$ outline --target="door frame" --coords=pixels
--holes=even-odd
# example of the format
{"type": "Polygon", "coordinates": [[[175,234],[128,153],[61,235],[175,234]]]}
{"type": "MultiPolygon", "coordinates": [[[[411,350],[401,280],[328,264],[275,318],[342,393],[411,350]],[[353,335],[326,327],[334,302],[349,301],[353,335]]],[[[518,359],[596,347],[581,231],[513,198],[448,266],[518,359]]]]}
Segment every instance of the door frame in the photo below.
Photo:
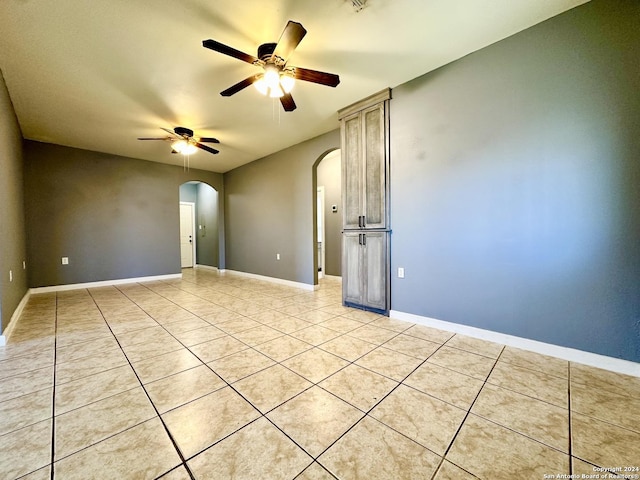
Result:
{"type": "MultiPolygon", "coordinates": [[[[319,277],[318,272],[318,256],[317,252],[318,248],[318,244],[317,240],[318,236],[317,227],[318,223],[317,216],[318,212],[317,199],[318,184],[317,179],[317,169],[319,164],[323,161],[326,156],[335,151],[340,150],[340,146],[336,146],[325,151],[317,158],[312,167],[312,180],[311,184],[312,188],[311,192],[312,206],[312,242],[313,259],[312,263],[313,267],[313,276],[314,286],[317,286],[319,277]]],[[[322,271],[325,276],[327,271],[322,271]]],[[[325,223],[325,235],[326,233],[326,221],[325,223]]],[[[324,268],[326,269],[326,257],[324,268]]],[[[325,243],[326,241],[326,234],[325,236],[325,243]]]]}
{"type": "MultiPolygon", "coordinates": [[[[180,201],[179,204],[182,205],[187,205],[191,207],[192,219],[191,223],[192,229],[191,237],[192,239],[192,265],[190,268],[194,268],[197,264],[196,257],[196,226],[195,215],[196,205],[194,202],[190,202],[180,201]]],[[[181,263],[181,268],[188,268],[190,267],[182,267],[182,261],[181,263]]],[[[180,215],[179,217],[181,222],[182,215],[180,215]]],[[[180,230],[182,229],[180,224],[180,230]]]]}
{"type": "Polygon", "coordinates": [[[317,235],[317,242],[320,242],[320,252],[318,268],[318,279],[324,278],[326,274],[326,232],[325,209],[325,186],[317,186],[317,204],[316,206],[318,214],[317,222],[318,226],[321,231],[321,235],[317,235]]]}

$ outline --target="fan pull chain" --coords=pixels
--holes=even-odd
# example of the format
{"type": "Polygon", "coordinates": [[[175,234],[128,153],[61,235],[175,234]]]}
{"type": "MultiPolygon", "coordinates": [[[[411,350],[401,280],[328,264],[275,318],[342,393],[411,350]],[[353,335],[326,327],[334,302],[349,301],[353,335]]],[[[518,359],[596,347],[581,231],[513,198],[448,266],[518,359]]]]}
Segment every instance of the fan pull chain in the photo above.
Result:
{"type": "Polygon", "coordinates": [[[272,98],[272,122],[276,121],[275,120],[275,100],[276,99],[272,98]]]}
{"type": "Polygon", "coordinates": [[[272,121],[275,122],[276,118],[276,111],[277,113],[278,126],[282,125],[281,124],[281,114],[280,103],[279,99],[275,98],[272,98],[272,121]]]}

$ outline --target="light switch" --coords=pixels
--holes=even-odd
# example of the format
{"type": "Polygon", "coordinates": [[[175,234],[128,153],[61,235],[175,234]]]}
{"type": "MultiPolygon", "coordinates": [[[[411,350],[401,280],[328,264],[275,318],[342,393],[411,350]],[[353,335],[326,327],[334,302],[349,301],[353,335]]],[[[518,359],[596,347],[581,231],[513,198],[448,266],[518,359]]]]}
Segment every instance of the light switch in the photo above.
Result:
{"type": "Polygon", "coordinates": [[[405,269],[403,267],[399,267],[398,270],[398,278],[404,278],[405,276],[405,269]]]}

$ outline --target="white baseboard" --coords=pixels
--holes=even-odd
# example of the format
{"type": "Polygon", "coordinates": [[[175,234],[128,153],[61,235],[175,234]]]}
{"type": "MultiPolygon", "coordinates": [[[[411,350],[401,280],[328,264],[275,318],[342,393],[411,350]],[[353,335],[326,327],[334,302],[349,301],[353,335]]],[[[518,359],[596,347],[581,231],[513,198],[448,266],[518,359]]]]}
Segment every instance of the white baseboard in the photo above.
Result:
{"type": "Polygon", "coordinates": [[[566,360],[633,376],[640,377],[640,363],[633,362],[575,349],[551,344],[478,328],[435,319],[398,311],[391,310],[389,317],[414,323],[493,342],[566,360]]]}
{"type": "Polygon", "coordinates": [[[28,301],[32,291],[28,290],[27,291],[19,303],[11,317],[7,326],[4,330],[0,336],[0,346],[4,346],[10,337],[10,336],[14,329],[18,319],[22,313],[28,301]]]}
{"type": "Polygon", "coordinates": [[[219,272],[221,271],[217,267],[206,265],[196,264],[193,268],[207,270],[219,272]]]}
{"type": "Polygon", "coordinates": [[[317,285],[313,285],[272,277],[264,276],[256,274],[245,272],[230,270],[224,270],[219,270],[220,274],[221,273],[231,274],[240,276],[269,282],[302,289],[306,290],[315,291],[318,287],[317,285]]]}
{"type": "Polygon", "coordinates": [[[323,278],[325,278],[331,280],[341,280],[342,278],[341,276],[327,275],[325,274],[323,278]]]}
{"type": "Polygon", "coordinates": [[[183,274],[179,273],[177,274],[173,274],[132,278],[109,280],[75,284],[71,284],[52,286],[31,288],[29,293],[33,294],[54,292],[71,290],[89,288],[94,288],[132,283],[137,283],[155,281],[181,279],[183,274]]]}

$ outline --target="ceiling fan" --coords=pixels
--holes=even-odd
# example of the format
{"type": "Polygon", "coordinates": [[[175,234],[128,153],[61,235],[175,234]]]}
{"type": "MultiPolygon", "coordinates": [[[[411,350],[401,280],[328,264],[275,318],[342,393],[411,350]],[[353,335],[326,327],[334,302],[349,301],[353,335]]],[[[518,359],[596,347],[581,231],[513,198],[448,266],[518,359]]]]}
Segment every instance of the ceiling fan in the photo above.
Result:
{"type": "Polygon", "coordinates": [[[296,79],[333,87],[337,86],[340,80],[338,75],[287,65],[288,59],[307,32],[300,23],[289,21],[277,43],[266,43],[259,46],[257,52],[257,57],[245,53],[211,39],[203,40],[203,46],[210,49],[263,68],[264,71],[249,77],[221,92],[221,96],[230,96],[253,84],[262,94],[279,99],[285,111],[292,111],[296,109],[296,105],[290,93],[296,79]]]}
{"type": "Polygon", "coordinates": [[[171,142],[172,154],[181,153],[184,155],[190,155],[196,152],[198,148],[213,154],[218,154],[220,151],[203,144],[204,143],[221,143],[218,139],[210,137],[200,137],[197,139],[193,137],[193,130],[183,127],[177,126],[173,131],[160,127],[170,135],[166,137],[150,138],[138,138],[138,140],[159,140],[171,142]]]}

